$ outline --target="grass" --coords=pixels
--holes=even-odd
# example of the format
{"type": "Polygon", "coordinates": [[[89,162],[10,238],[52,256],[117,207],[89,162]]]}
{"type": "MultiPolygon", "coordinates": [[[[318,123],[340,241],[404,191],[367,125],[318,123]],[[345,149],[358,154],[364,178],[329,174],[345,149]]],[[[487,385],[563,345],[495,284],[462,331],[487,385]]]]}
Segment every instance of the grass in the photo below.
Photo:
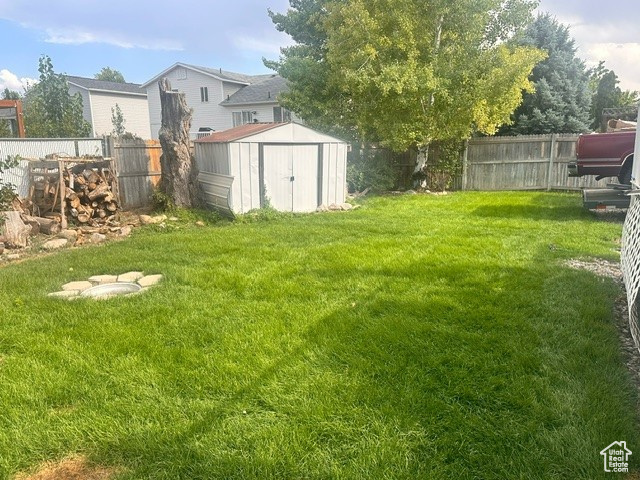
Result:
{"type": "Polygon", "coordinates": [[[370,479],[504,479],[617,478],[604,472],[599,451],[615,440],[626,440],[637,471],[639,446],[636,393],[621,358],[612,307],[619,290],[611,281],[561,266],[563,259],[597,257],[615,260],[622,225],[598,221],[581,207],[578,195],[535,193],[462,193],[444,197],[416,196],[370,199],[360,210],[195,228],[168,229],[146,228],[124,242],[69,251],[0,268],[0,478],[72,455],[85,455],[96,464],[117,467],[121,479],[303,478],[370,479]],[[45,297],[65,282],[131,270],[165,274],[165,282],[141,296],[97,302],[86,300],[67,302],[45,297]]]}

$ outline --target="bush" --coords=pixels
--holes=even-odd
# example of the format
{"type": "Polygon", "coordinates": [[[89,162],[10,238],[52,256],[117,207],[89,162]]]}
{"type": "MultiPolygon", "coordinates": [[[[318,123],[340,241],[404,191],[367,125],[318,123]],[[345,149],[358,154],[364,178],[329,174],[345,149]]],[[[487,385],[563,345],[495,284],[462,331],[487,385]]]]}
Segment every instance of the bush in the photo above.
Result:
{"type": "Polygon", "coordinates": [[[445,140],[431,145],[427,165],[427,188],[436,191],[443,191],[452,188],[455,178],[462,174],[462,156],[464,149],[464,143],[459,140],[445,140]]]}
{"type": "MultiPolygon", "coordinates": [[[[15,190],[16,187],[12,184],[4,181],[0,178],[0,211],[4,211],[9,209],[12,201],[17,196],[15,190]]],[[[19,161],[19,156],[12,157],[8,156],[5,161],[0,159],[0,175],[5,171],[18,165],[19,161]]],[[[0,225],[4,221],[2,217],[0,217],[0,225]]]]}
{"type": "Polygon", "coordinates": [[[349,192],[361,192],[368,188],[375,192],[386,191],[391,189],[395,186],[396,180],[396,171],[393,167],[393,157],[390,151],[385,149],[372,149],[366,148],[359,150],[354,150],[348,155],[347,174],[347,182],[349,192]]]}

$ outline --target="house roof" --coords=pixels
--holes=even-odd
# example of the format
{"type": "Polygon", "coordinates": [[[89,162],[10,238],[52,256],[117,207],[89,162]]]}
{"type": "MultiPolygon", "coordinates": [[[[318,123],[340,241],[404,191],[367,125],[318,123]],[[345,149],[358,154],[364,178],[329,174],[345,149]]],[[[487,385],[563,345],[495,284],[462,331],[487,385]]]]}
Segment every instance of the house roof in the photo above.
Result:
{"type": "Polygon", "coordinates": [[[271,75],[267,78],[242,88],[228,98],[221,102],[220,105],[227,106],[262,103],[277,103],[278,96],[282,93],[288,91],[288,85],[286,80],[278,75],[271,75]]]}
{"type": "Polygon", "coordinates": [[[71,76],[67,75],[66,78],[69,83],[83,89],[91,91],[111,92],[115,93],[141,95],[147,96],[146,90],[142,89],[139,84],[129,83],[122,83],[98,80],[90,78],[71,76]]]}
{"type": "Polygon", "coordinates": [[[255,75],[249,75],[218,69],[214,69],[207,67],[192,65],[178,62],[166,69],[141,85],[141,87],[145,87],[156,81],[177,67],[186,68],[220,80],[239,84],[248,85],[268,78],[272,76],[272,74],[255,75]]]}
{"type": "Polygon", "coordinates": [[[196,140],[196,142],[209,143],[224,143],[231,142],[256,134],[284,125],[286,123],[249,123],[209,135],[196,140]]]}

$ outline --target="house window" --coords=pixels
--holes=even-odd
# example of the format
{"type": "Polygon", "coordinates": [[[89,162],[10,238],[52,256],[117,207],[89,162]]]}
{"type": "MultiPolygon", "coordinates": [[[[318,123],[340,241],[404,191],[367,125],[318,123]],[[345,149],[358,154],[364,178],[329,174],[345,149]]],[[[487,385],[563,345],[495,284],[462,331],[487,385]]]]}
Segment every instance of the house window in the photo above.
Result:
{"type": "Polygon", "coordinates": [[[247,111],[243,111],[239,112],[232,112],[233,120],[233,125],[234,127],[245,124],[254,122],[254,114],[257,112],[247,111]]]}
{"type": "Polygon", "coordinates": [[[282,122],[286,123],[291,121],[291,112],[283,107],[277,106],[273,108],[273,121],[277,123],[282,123],[282,122]]]}
{"type": "Polygon", "coordinates": [[[208,87],[200,87],[201,98],[201,102],[207,102],[209,101],[208,94],[208,87]]]}

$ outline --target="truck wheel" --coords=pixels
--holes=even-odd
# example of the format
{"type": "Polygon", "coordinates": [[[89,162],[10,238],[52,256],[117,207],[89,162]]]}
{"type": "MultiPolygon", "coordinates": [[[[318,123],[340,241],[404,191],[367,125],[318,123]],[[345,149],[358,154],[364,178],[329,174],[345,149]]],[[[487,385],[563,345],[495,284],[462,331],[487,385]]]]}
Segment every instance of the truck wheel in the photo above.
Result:
{"type": "Polygon", "coordinates": [[[622,184],[630,184],[631,182],[631,176],[632,170],[633,158],[631,158],[629,162],[628,160],[623,166],[618,176],[619,183],[622,184]]]}

